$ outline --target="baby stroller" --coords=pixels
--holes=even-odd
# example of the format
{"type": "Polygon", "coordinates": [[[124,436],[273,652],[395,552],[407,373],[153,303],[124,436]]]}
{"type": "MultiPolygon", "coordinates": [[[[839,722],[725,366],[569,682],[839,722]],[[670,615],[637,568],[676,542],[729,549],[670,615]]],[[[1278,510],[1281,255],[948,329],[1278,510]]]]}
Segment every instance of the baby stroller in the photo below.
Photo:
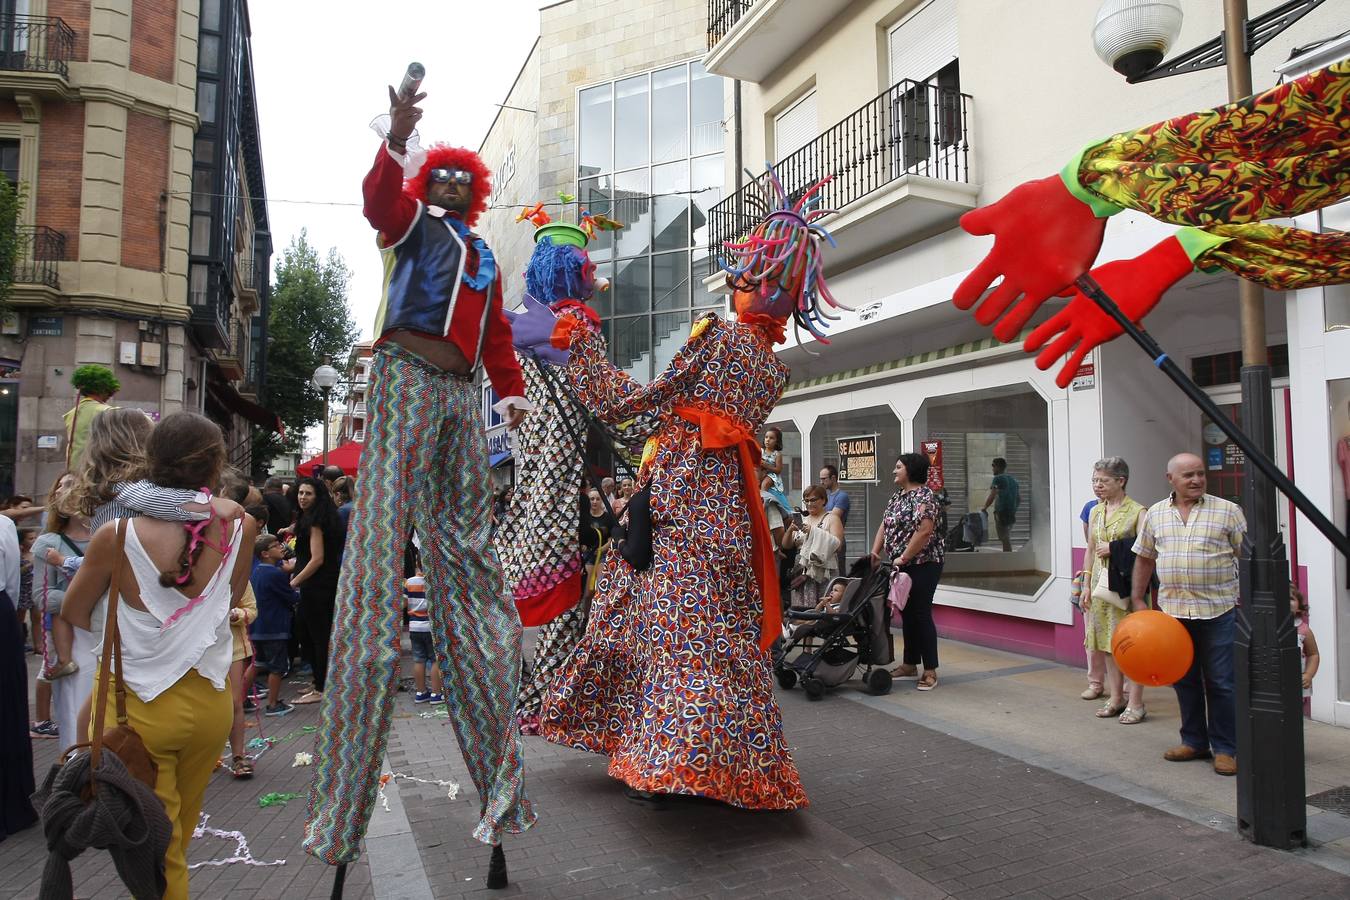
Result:
{"type": "Polygon", "coordinates": [[[808,635],[796,629],[793,637],[786,639],[775,655],[775,676],[780,686],[787,690],[800,683],[809,700],[820,701],[828,688],[837,687],[852,678],[858,666],[864,666],[863,680],[870,694],[879,695],[889,693],[893,677],[885,667],[895,660],[887,604],[891,565],[883,563],[858,577],[852,578],[844,593],[838,612],[791,610],[784,614],[789,623],[814,624],[808,635]],[[799,648],[801,653],[789,661],[789,655],[799,648]],[[818,640],[814,647],[805,646],[812,639],[818,640]]]}

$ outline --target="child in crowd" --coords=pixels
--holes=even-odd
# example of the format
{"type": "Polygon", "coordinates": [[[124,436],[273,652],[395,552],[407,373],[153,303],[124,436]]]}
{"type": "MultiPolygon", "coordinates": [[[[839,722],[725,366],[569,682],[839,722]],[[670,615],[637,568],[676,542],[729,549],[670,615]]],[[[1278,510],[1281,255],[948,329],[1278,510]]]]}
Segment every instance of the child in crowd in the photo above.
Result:
{"type": "Polygon", "coordinates": [[[17,611],[21,623],[27,611],[30,625],[29,637],[33,652],[40,652],[42,639],[40,620],[40,615],[34,611],[33,586],[34,563],[32,551],[34,542],[39,533],[39,529],[26,527],[18,529],[18,537],[20,549],[20,592],[17,601],[17,611]]]}
{"type": "Polygon", "coordinates": [[[234,706],[230,742],[232,757],[231,774],[238,779],[252,778],[253,772],[252,762],[244,754],[245,714],[255,710],[252,699],[245,706],[245,691],[253,683],[254,667],[252,660],[254,649],[249,640],[248,632],[250,624],[257,619],[258,609],[251,583],[245,589],[238,606],[231,608],[228,613],[233,643],[233,653],[229,681],[234,706]]]}
{"type": "Polygon", "coordinates": [[[250,579],[251,586],[256,599],[258,614],[249,631],[255,648],[255,671],[267,675],[267,703],[263,714],[270,717],[283,716],[293,711],[293,707],[279,698],[282,679],[290,672],[288,644],[295,607],[299,599],[298,592],[290,586],[290,575],[281,567],[286,549],[276,536],[264,534],[256,539],[254,549],[257,565],[250,579]]]}
{"type": "Polygon", "coordinates": [[[1302,686],[1304,712],[1306,716],[1310,711],[1311,684],[1320,664],[1320,655],[1315,637],[1311,631],[1307,623],[1309,609],[1306,599],[1297,586],[1291,583],[1289,591],[1291,608],[1295,621],[1302,672],[1301,682],[1302,686]]]}
{"type": "Polygon", "coordinates": [[[409,632],[414,663],[413,671],[415,690],[414,703],[439,703],[443,701],[440,670],[436,662],[436,657],[427,610],[426,581],[420,570],[405,581],[405,598],[409,622],[409,632]],[[430,679],[432,690],[427,691],[427,668],[429,663],[431,667],[430,679]]]}
{"type": "MultiPolygon", "coordinates": [[[[814,612],[837,613],[842,612],[844,596],[852,579],[840,576],[831,580],[821,600],[810,611],[814,612]]],[[[807,621],[796,627],[793,632],[792,639],[797,640],[805,636],[817,633],[820,621],[807,621]]]]}

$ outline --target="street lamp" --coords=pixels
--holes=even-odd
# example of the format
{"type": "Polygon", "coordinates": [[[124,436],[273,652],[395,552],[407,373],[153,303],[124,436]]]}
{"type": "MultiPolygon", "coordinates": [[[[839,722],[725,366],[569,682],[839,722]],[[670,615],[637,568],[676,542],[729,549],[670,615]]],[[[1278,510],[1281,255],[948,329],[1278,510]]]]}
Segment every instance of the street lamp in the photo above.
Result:
{"type": "Polygon", "coordinates": [[[329,402],[331,389],[338,384],[342,377],[340,372],[329,364],[326,357],[325,362],[316,369],[312,376],[313,383],[319,388],[323,396],[322,449],[322,462],[326,466],[329,447],[328,421],[329,417],[329,402]]]}
{"type": "MultiPolygon", "coordinates": [[[[1236,610],[1234,659],[1238,757],[1237,798],[1239,834],[1255,843],[1287,849],[1306,845],[1305,783],[1299,659],[1288,599],[1289,574],[1282,537],[1277,525],[1274,483],[1250,465],[1243,483],[1243,505],[1248,524],[1239,566],[1240,600],[1236,610]]],[[[1163,58],[1181,28],[1180,0],[1103,0],[1092,34],[1096,53],[1133,83],[1226,65],[1229,103],[1252,95],[1250,55],[1325,0],[1291,0],[1254,19],[1248,19],[1247,0],[1223,0],[1224,32],[1218,37],[1164,62],[1163,58]]],[[[1263,290],[1257,283],[1238,280],[1243,365],[1241,371],[1242,401],[1241,423],[1262,455],[1273,456],[1274,434],[1263,290]]]]}

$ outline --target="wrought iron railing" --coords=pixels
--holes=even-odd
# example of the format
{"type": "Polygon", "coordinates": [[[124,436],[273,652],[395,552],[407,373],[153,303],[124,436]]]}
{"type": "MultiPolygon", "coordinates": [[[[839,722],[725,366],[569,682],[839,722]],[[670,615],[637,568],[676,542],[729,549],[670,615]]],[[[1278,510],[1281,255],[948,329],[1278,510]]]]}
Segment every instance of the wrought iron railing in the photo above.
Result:
{"type": "Polygon", "coordinates": [[[0,16],[0,69],[52,73],[68,78],[68,65],[74,54],[75,33],[60,17],[17,15],[0,16]]]}
{"type": "Polygon", "coordinates": [[[256,280],[254,270],[254,259],[250,256],[240,256],[237,261],[238,279],[241,286],[246,290],[256,291],[256,280]]]}
{"type": "Polygon", "coordinates": [[[17,246],[15,261],[14,282],[24,284],[40,284],[56,289],[60,288],[57,263],[65,259],[66,245],[66,235],[47,226],[20,226],[16,228],[17,246]]]}
{"type": "Polygon", "coordinates": [[[756,0],[708,0],[708,11],[707,47],[710,51],[731,29],[749,9],[756,0]]]}
{"type": "MultiPolygon", "coordinates": [[[[918,175],[954,182],[969,181],[968,107],[972,98],[956,89],[906,79],[892,86],[808,144],[777,163],[775,169],[790,199],[797,200],[816,182],[829,175],[832,179],[808,201],[813,208],[839,210],[905,175],[918,175]]],[[[709,210],[709,252],[716,258],[722,254],[722,243],[743,237],[768,210],[776,206],[775,194],[766,173],[709,210]]]]}

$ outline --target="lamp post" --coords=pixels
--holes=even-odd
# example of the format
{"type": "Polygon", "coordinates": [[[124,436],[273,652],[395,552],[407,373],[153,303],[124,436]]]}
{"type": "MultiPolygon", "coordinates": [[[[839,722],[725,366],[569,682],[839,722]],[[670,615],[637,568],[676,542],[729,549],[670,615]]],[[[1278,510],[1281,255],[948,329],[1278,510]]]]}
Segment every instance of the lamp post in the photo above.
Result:
{"type": "Polygon", "coordinates": [[[313,383],[320,389],[323,397],[322,448],[322,463],[327,466],[327,454],[329,450],[329,401],[332,388],[338,384],[341,379],[341,373],[335,368],[330,365],[326,357],[325,362],[316,369],[312,376],[313,383]]]}
{"type": "MultiPolygon", "coordinates": [[[[1237,805],[1239,834],[1255,843],[1285,849],[1307,845],[1300,664],[1288,597],[1289,573],[1283,540],[1276,519],[1275,485],[1249,465],[1243,479],[1243,505],[1248,524],[1239,562],[1240,601],[1236,609],[1234,653],[1237,757],[1237,805]]],[[[1230,103],[1252,94],[1250,55],[1324,0],[1293,0],[1249,21],[1246,0],[1223,0],[1224,32],[1217,38],[1165,62],[1163,58],[1181,29],[1180,0],[1103,0],[1093,32],[1094,45],[1099,55],[1132,83],[1225,65],[1230,103]]],[[[1263,454],[1272,455],[1274,436],[1263,288],[1254,282],[1238,280],[1242,355],[1241,384],[1241,425],[1263,454]]]]}

